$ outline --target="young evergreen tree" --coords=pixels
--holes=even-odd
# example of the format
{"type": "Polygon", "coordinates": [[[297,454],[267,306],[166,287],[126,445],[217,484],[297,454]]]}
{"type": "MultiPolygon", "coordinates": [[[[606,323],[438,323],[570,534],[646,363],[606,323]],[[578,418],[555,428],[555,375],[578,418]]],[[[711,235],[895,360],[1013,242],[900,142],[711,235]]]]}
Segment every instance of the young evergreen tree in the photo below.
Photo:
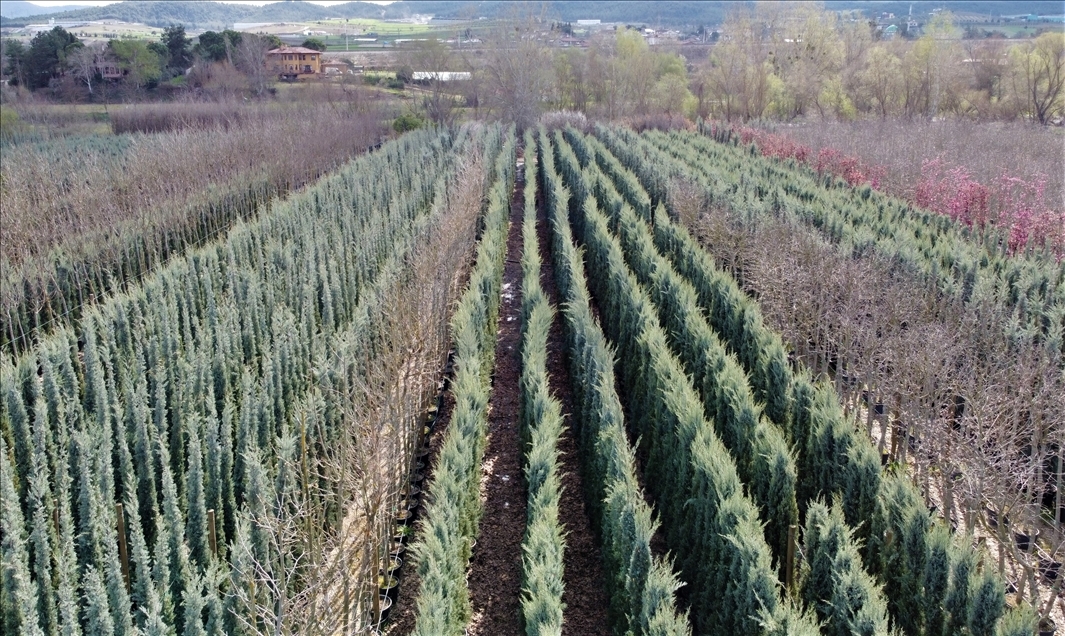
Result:
{"type": "Polygon", "coordinates": [[[837,523],[832,523],[829,507],[820,501],[814,501],[809,506],[806,513],[806,521],[803,536],[803,552],[805,556],[805,563],[802,590],[802,595],[805,606],[816,610],[819,617],[823,619],[827,617],[829,610],[828,604],[832,596],[833,579],[832,574],[832,564],[845,537],[840,536],[841,526],[837,523]]]}
{"type": "Polygon", "coordinates": [[[1005,611],[1005,599],[1001,581],[989,568],[985,568],[976,580],[968,614],[968,623],[969,633],[973,636],[994,636],[997,623],[1005,611]]]}
{"type": "Polygon", "coordinates": [[[926,633],[938,635],[943,633],[946,618],[944,602],[949,588],[950,578],[950,534],[945,524],[936,524],[928,538],[928,554],[925,566],[922,601],[926,633]]]}
{"type": "Polygon", "coordinates": [[[14,473],[5,437],[0,435],[0,518],[4,531],[0,537],[0,589],[4,602],[0,604],[0,626],[5,634],[43,635],[37,608],[39,589],[36,582],[31,577],[23,516],[14,483],[14,473]]]}
{"type": "Polygon", "coordinates": [[[976,556],[974,552],[966,546],[959,543],[951,547],[951,567],[950,588],[947,594],[944,604],[947,615],[947,622],[946,633],[951,634],[960,633],[968,623],[970,603],[973,594],[972,587],[972,578],[975,572],[976,556]]]}
{"type": "Polygon", "coordinates": [[[996,636],[1029,636],[1036,632],[1038,620],[1035,610],[1029,604],[1021,604],[1007,611],[998,625],[996,636]]]}
{"type": "Polygon", "coordinates": [[[7,422],[11,443],[9,450],[12,457],[14,469],[12,476],[21,508],[25,501],[29,483],[26,478],[30,473],[32,453],[32,434],[28,405],[35,403],[29,400],[36,389],[35,370],[30,370],[30,357],[24,357],[16,367],[10,367],[6,362],[0,370],[0,384],[7,413],[7,422]]]}
{"type": "Polygon", "coordinates": [[[46,433],[48,424],[45,398],[39,394],[36,402],[33,438],[32,474],[28,476],[29,490],[28,504],[31,518],[29,541],[31,552],[33,577],[39,588],[37,610],[44,632],[50,636],[58,635],[58,617],[53,576],[53,548],[58,538],[53,524],[52,493],[49,481],[46,433]]]}
{"type": "MultiPolygon", "coordinates": [[[[156,583],[165,583],[173,611],[173,623],[179,634],[184,630],[184,616],[183,597],[192,571],[187,546],[181,534],[185,524],[180,508],[178,495],[170,471],[170,458],[165,444],[160,440],[156,447],[162,469],[163,493],[162,501],[163,513],[160,518],[161,524],[166,529],[156,536],[165,540],[165,559],[159,556],[159,539],[156,546],[157,564],[162,563],[167,575],[167,579],[156,583]]],[[[165,595],[163,610],[167,609],[165,595]]]]}
{"type": "Polygon", "coordinates": [[[153,558],[152,567],[152,582],[159,597],[160,620],[166,625],[173,626],[176,612],[174,604],[174,595],[170,592],[171,569],[177,565],[172,563],[173,557],[170,552],[170,530],[163,515],[159,515],[155,520],[155,547],[152,551],[153,558]]]}
{"type": "Polygon", "coordinates": [[[183,603],[184,609],[184,627],[183,636],[207,636],[204,628],[202,614],[206,603],[202,592],[203,578],[199,573],[193,572],[184,593],[183,603]]]}
{"type": "Polygon", "coordinates": [[[204,572],[209,565],[211,560],[207,522],[207,515],[204,488],[204,478],[199,430],[199,415],[187,419],[188,458],[187,481],[187,511],[185,535],[189,545],[191,561],[196,564],[200,573],[204,572]]]}
{"type": "Polygon", "coordinates": [[[879,587],[870,575],[862,569],[860,555],[854,542],[847,542],[841,546],[832,564],[833,574],[833,588],[829,603],[828,628],[827,633],[837,636],[890,636],[887,605],[879,587]]]}
{"type": "MultiPolygon", "coordinates": [[[[99,538],[100,572],[104,580],[108,596],[108,603],[116,636],[125,636],[134,633],[130,608],[130,598],[126,587],[119,554],[116,512],[111,503],[114,500],[109,497],[105,505],[104,494],[113,496],[113,485],[111,491],[98,493],[94,505],[92,526],[94,532],[99,538]]],[[[101,451],[96,454],[94,472],[97,484],[105,481],[104,474],[110,474],[112,470],[110,455],[101,451]]]]}
{"type": "Polygon", "coordinates": [[[161,482],[161,475],[157,475],[155,470],[156,464],[152,450],[154,439],[152,435],[154,430],[150,423],[150,416],[147,384],[143,379],[139,379],[130,400],[130,415],[132,419],[133,453],[137,487],[137,500],[142,520],[142,531],[147,545],[152,545],[155,540],[155,525],[154,520],[159,514],[157,491],[158,486],[161,482]]]}
{"type": "Polygon", "coordinates": [[[226,636],[225,625],[225,614],[224,603],[221,591],[225,580],[225,573],[220,563],[215,560],[205,575],[205,597],[207,616],[205,629],[208,636],[226,636]]]}
{"type": "Polygon", "coordinates": [[[83,579],[83,596],[85,604],[84,620],[85,636],[112,636],[115,632],[115,627],[108,604],[108,594],[101,576],[94,566],[88,564],[83,579]]]}
{"type": "Polygon", "coordinates": [[[128,492],[126,501],[130,540],[129,547],[131,590],[131,601],[135,611],[135,622],[137,627],[143,630],[148,616],[149,607],[155,604],[160,604],[152,576],[150,556],[144,534],[141,529],[142,525],[136,503],[136,496],[128,492]]]}
{"type": "MultiPolygon", "coordinates": [[[[75,524],[71,508],[71,472],[65,467],[55,473],[56,485],[56,500],[58,507],[59,531],[57,537],[57,548],[55,554],[56,592],[61,634],[65,636],[79,636],[81,632],[78,584],[79,577],[75,539],[75,524]]],[[[69,447],[69,441],[65,440],[60,444],[65,447],[69,447]]],[[[64,438],[66,433],[60,433],[57,437],[64,438]]],[[[65,431],[64,427],[60,427],[60,431],[65,431]]]]}

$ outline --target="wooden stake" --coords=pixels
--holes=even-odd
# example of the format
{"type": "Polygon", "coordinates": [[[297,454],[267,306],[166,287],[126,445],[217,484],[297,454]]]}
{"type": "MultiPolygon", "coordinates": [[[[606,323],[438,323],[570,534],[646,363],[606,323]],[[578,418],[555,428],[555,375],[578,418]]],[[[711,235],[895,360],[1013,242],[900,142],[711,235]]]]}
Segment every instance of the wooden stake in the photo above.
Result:
{"type": "Polygon", "coordinates": [[[794,593],[794,579],[795,559],[797,532],[797,525],[791,524],[788,529],[786,572],[786,589],[789,594],[794,593]]]}
{"type": "Polygon", "coordinates": [[[215,509],[209,509],[207,512],[209,535],[209,543],[212,555],[216,558],[218,557],[215,513],[215,509]]]}
{"type": "Polygon", "coordinates": [[[117,521],[117,530],[123,579],[128,593],[131,589],[130,584],[129,562],[127,549],[123,505],[120,503],[116,503],[115,506],[117,521]]]}
{"type": "Polygon", "coordinates": [[[52,499],[53,513],[53,523],[57,538],[60,534],[59,517],[59,511],[56,497],[52,499]]]}

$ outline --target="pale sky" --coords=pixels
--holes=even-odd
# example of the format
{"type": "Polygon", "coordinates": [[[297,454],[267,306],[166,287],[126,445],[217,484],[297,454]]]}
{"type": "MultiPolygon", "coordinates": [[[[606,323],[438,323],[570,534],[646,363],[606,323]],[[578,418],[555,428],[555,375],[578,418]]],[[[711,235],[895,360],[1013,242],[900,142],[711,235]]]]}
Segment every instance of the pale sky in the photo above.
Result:
{"type": "MultiPolygon", "coordinates": [[[[121,0],[29,0],[31,4],[47,7],[75,5],[96,6],[102,6],[115,3],[121,0]]],[[[244,4],[262,6],[273,2],[265,0],[215,0],[232,4],[244,4]]],[[[352,0],[304,0],[315,4],[329,6],[344,4],[352,0]]],[[[362,0],[370,3],[387,5],[395,0],[362,0]]]]}

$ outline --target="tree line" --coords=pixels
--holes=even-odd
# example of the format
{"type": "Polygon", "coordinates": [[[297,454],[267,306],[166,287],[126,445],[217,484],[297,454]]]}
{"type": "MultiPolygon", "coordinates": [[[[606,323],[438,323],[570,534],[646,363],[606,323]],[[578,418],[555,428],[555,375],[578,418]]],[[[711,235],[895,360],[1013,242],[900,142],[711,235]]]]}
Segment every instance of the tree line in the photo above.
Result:
{"type": "MultiPolygon", "coordinates": [[[[111,39],[104,42],[83,40],[60,26],[39,33],[27,44],[12,38],[3,41],[3,70],[11,85],[24,87],[33,92],[48,88],[59,97],[96,97],[105,79],[135,93],[154,89],[167,82],[180,87],[200,88],[224,81],[228,85],[261,94],[267,89],[266,52],[283,45],[281,40],[274,35],[258,35],[226,29],[220,32],[206,31],[195,38],[188,37],[184,26],[175,25],[165,28],[159,40],[111,39]]],[[[309,38],[302,46],[324,51],[325,45],[319,39],[309,38]]]]}
{"type": "MultiPolygon", "coordinates": [[[[812,117],[845,120],[867,117],[955,117],[982,120],[1032,120],[1046,125],[1065,115],[1065,33],[1058,29],[1028,40],[1012,42],[994,38],[965,38],[946,11],[903,38],[885,34],[870,20],[841,18],[818,3],[762,3],[734,8],[706,47],[652,43],[641,32],[627,28],[590,34],[579,46],[560,46],[565,30],[530,17],[484,33],[482,51],[455,50],[430,41],[416,45],[397,62],[424,70],[472,71],[472,80],[459,90],[467,105],[522,123],[547,110],[573,110],[602,118],[697,117],[739,121],[812,117]]],[[[423,103],[426,115],[441,120],[449,114],[435,94],[423,103]]]]}

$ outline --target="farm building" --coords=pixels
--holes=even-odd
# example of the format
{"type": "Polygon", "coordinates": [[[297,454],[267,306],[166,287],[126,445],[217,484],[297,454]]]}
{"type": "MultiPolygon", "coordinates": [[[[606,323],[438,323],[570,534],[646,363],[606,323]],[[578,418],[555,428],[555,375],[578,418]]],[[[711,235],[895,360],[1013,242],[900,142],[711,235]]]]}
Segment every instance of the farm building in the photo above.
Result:
{"type": "Polygon", "coordinates": [[[463,81],[471,79],[471,72],[428,71],[414,71],[412,74],[412,80],[416,82],[427,82],[431,80],[437,80],[442,82],[457,81],[463,81]]]}
{"type": "Polygon", "coordinates": [[[321,53],[316,50],[303,47],[283,46],[267,52],[267,67],[284,79],[295,79],[301,75],[317,74],[321,72],[321,53]]]}

